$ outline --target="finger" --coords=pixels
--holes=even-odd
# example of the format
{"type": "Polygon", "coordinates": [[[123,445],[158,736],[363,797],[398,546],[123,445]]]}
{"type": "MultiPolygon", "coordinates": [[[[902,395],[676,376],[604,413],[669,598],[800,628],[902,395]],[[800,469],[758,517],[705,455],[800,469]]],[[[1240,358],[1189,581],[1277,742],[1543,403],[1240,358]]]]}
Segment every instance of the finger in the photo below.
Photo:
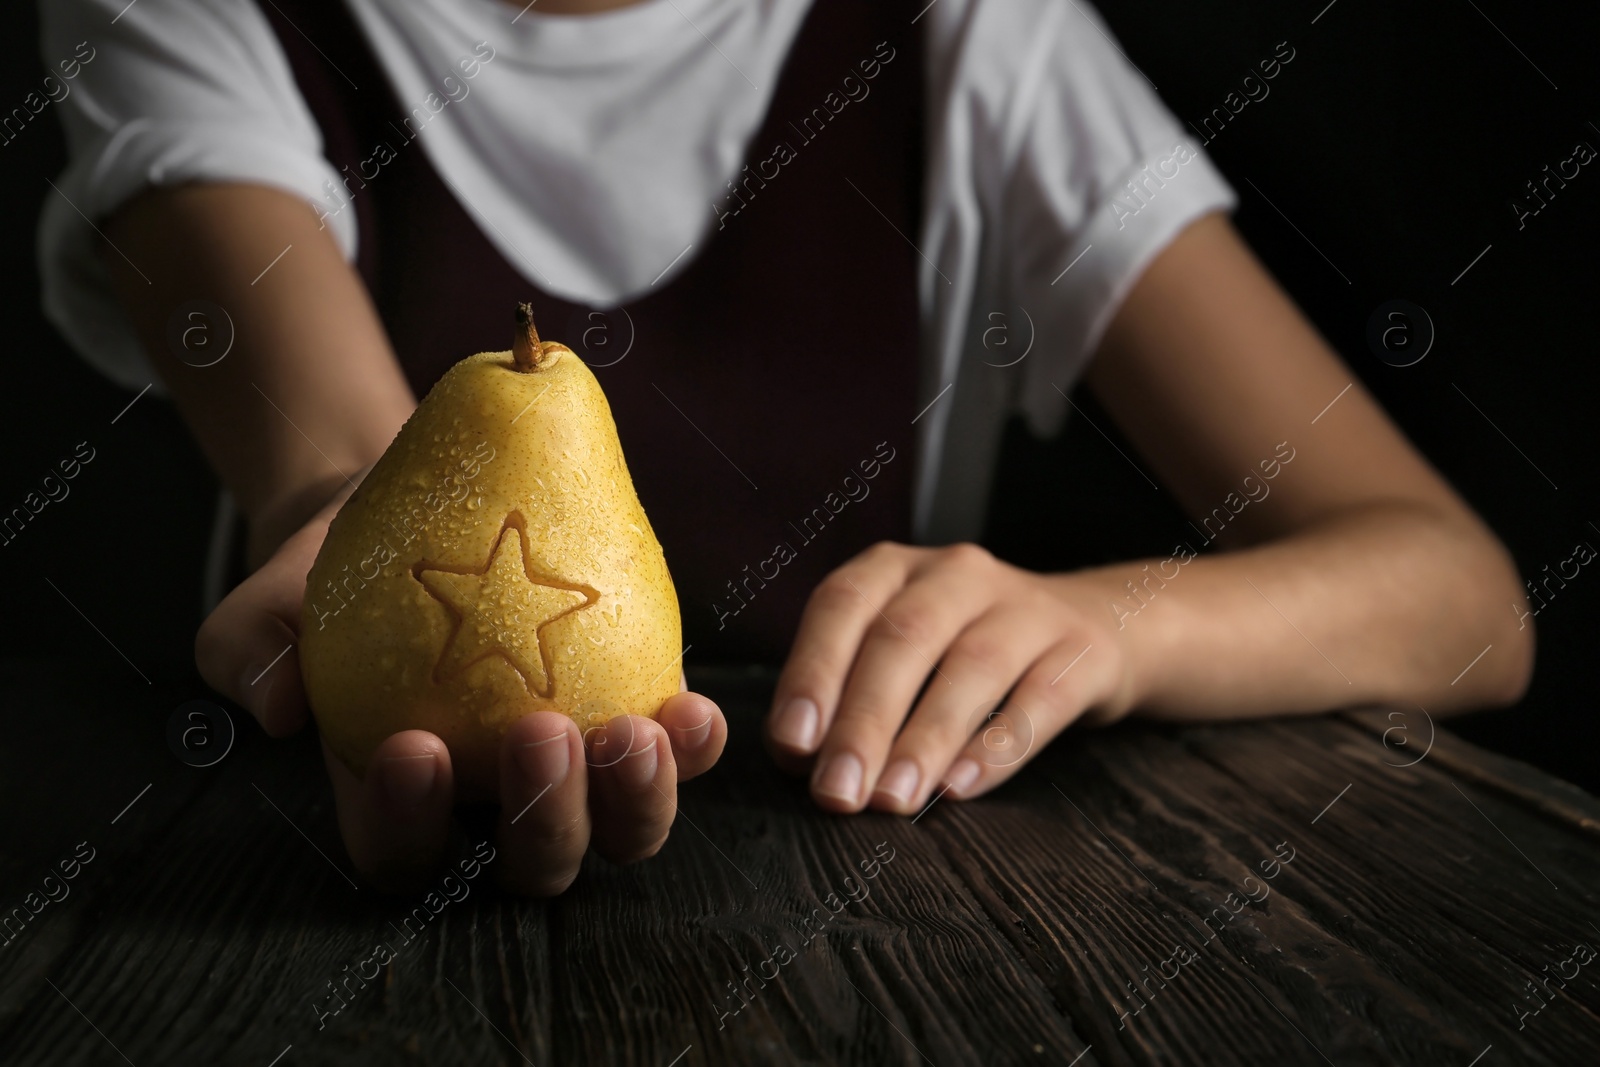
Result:
{"type": "Polygon", "coordinates": [[[590,839],[591,824],[587,806],[587,780],[581,735],[575,723],[564,714],[540,710],[521,717],[507,730],[500,749],[500,784],[501,810],[496,841],[503,860],[499,876],[502,885],[511,892],[540,897],[554,896],[565,890],[577,876],[590,839]]]}
{"type": "Polygon", "coordinates": [[[988,792],[1013,776],[1026,762],[1116,686],[1114,657],[1103,650],[1098,657],[1089,641],[1070,636],[1049,648],[1025,673],[996,716],[991,717],[968,742],[942,777],[949,799],[969,799],[988,792]]]}
{"type": "Polygon", "coordinates": [[[448,750],[441,738],[421,730],[409,730],[389,736],[371,756],[364,779],[358,777],[323,743],[324,758],[334,790],[341,834],[355,868],[379,889],[398,892],[423,884],[442,859],[450,833],[453,795],[453,774],[448,750]]]}
{"type": "MultiPolygon", "coordinates": [[[[866,629],[837,710],[820,749],[810,788],[817,803],[834,811],[857,811],[865,804],[882,769],[886,755],[925,682],[930,690],[955,691],[953,672],[938,665],[953,641],[992,604],[993,591],[984,569],[953,558],[948,564],[932,567],[914,577],[866,629]]],[[[967,670],[972,666],[964,660],[959,666],[967,670]]]]}
{"type": "MultiPolygon", "coordinates": [[[[953,641],[940,666],[951,685],[930,684],[900,733],[884,742],[879,735],[863,731],[865,738],[857,743],[867,754],[869,773],[876,759],[882,759],[882,773],[876,778],[870,801],[874,808],[908,814],[919,809],[978,729],[997,730],[988,717],[997,713],[1002,716],[1001,701],[1034,662],[1058,639],[1035,611],[1008,607],[993,610],[973,622],[953,641]],[[874,746],[882,743],[888,752],[883,756],[874,746]]],[[[846,729],[842,721],[836,732],[846,729]]]]}
{"type": "Polygon", "coordinates": [[[654,855],[665,841],[676,813],[676,767],[671,744],[664,729],[657,723],[641,716],[620,716],[589,732],[590,809],[593,821],[593,845],[598,853],[617,863],[629,863],[654,855]]]}
{"type": "Polygon", "coordinates": [[[662,706],[656,718],[670,740],[677,767],[677,781],[684,781],[697,776],[713,766],[722,753],[727,737],[726,721],[718,706],[708,698],[699,694],[684,692],[669,698],[662,706]]]}
{"type": "Polygon", "coordinates": [[[864,552],[826,577],[810,595],[793,645],[778,682],[765,733],[769,748],[779,763],[797,771],[817,748],[826,730],[867,627],[878,617],[874,604],[884,604],[903,587],[918,557],[917,550],[883,542],[864,552]]]}
{"type": "Polygon", "coordinates": [[[203,678],[215,690],[247,709],[270,736],[279,737],[293,733],[305,724],[308,707],[302,684],[296,648],[306,578],[324,529],[308,526],[289,539],[264,565],[227,595],[200,627],[195,644],[196,664],[203,678]]]}

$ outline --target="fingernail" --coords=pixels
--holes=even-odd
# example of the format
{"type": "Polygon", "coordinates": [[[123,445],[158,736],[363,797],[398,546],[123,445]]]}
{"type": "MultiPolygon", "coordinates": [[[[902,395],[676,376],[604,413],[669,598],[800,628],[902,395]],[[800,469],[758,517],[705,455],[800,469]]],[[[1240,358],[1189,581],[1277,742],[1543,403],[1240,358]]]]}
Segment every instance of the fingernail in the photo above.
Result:
{"type": "Polygon", "coordinates": [[[562,732],[552,737],[518,746],[515,754],[519,768],[529,782],[542,787],[552,787],[560,785],[566,778],[570,768],[570,749],[566,732],[562,732]]]}
{"type": "Polygon", "coordinates": [[[981,768],[978,763],[970,758],[964,757],[954,764],[949,773],[946,780],[948,789],[954,792],[958,797],[965,796],[967,792],[976,782],[981,773],[981,768]]]}
{"type": "Polygon", "coordinates": [[[379,762],[380,783],[384,793],[395,813],[405,815],[415,813],[429,796],[437,776],[438,764],[435,754],[431,752],[415,756],[382,758],[379,762]]]}
{"type": "Polygon", "coordinates": [[[920,769],[914,761],[907,759],[900,759],[891,764],[878,781],[875,792],[886,796],[901,804],[907,804],[916,792],[920,777],[920,769]]]}
{"type": "Polygon", "coordinates": [[[626,789],[636,792],[642,791],[653,783],[658,767],[658,756],[656,748],[656,741],[653,737],[644,748],[631,752],[619,761],[616,772],[619,780],[626,789]]]}
{"type": "Polygon", "coordinates": [[[812,788],[818,793],[844,800],[852,804],[858,802],[864,774],[863,762],[854,753],[844,752],[832,757],[819,766],[812,788]]]}
{"type": "Polygon", "coordinates": [[[820,715],[816,704],[808,698],[796,697],[788,701],[772,720],[771,735],[777,741],[799,751],[809,752],[815,744],[820,715]]]}
{"type": "Polygon", "coordinates": [[[711,724],[713,716],[709,711],[701,722],[693,726],[674,728],[673,732],[676,739],[676,747],[686,752],[696,751],[704,745],[709,737],[711,724]]]}

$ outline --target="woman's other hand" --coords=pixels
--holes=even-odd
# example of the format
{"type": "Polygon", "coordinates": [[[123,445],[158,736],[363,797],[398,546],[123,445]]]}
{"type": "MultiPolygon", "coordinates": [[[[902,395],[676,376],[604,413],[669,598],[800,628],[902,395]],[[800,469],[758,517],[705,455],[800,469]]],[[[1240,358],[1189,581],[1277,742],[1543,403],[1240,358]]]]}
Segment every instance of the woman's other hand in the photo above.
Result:
{"type": "Polygon", "coordinates": [[[915,813],[942,789],[959,800],[977,795],[1004,781],[1060,731],[1087,712],[1106,721],[1128,710],[1130,686],[1120,638],[1094,578],[1035,574],[1003,563],[971,543],[936,549],[882,542],[848,562],[823,581],[809,599],[792,652],[781,676],[767,727],[768,744],[782,765],[798,771],[814,758],[810,790],[819,804],[833,811],[854,812],[868,806],[903,813],[915,813]]]}

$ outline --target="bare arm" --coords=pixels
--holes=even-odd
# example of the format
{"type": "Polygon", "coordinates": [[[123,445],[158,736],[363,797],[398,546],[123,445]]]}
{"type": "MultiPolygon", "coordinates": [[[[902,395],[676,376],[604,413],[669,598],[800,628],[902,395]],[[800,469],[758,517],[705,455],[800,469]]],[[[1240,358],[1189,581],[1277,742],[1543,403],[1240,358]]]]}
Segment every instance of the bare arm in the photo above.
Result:
{"type": "Polygon", "coordinates": [[[308,205],[291,195],[262,186],[207,184],[149,190],[125,206],[107,224],[108,237],[148,276],[148,283],[115,252],[107,255],[119,294],[154,365],[205,453],[252,524],[251,563],[260,561],[330,499],[346,480],[379,457],[416,404],[362,283],[308,205]],[[168,320],[184,303],[195,300],[215,302],[231,317],[236,337],[228,357],[211,367],[189,366],[168,345],[168,320]]]}
{"type": "Polygon", "coordinates": [[[1179,565],[1172,581],[1145,583],[1144,562],[1095,571],[1118,618],[1137,685],[1129,697],[1149,714],[1185,717],[1250,716],[1376,702],[1421,706],[1440,712],[1512,702],[1525,690],[1533,665],[1533,629],[1518,627],[1521,581],[1498,540],[1415,450],[1282,293],[1222,216],[1211,216],[1190,227],[1148,270],[1116,317],[1087,376],[1092,389],[1207,536],[1233,550],[1179,565]],[[1274,455],[1284,441],[1295,457],[1284,465],[1274,455]],[[1278,467],[1276,478],[1264,478],[1263,459],[1278,467]]]}
{"type": "Polygon", "coordinates": [[[1195,520],[1172,557],[1043,576],[1006,565],[974,545],[927,548],[882,544],[851,560],[822,583],[812,597],[777,691],[767,733],[779,761],[798,771],[815,758],[811,789],[819,803],[838,812],[876,808],[915,813],[943,786],[957,800],[982,794],[1006,779],[1050,738],[1083,715],[1103,722],[1131,713],[1190,719],[1257,717],[1380,702],[1446,712],[1518,699],[1533,667],[1533,629],[1520,623],[1521,582],[1499,541],[1413,449],[1251,256],[1224,217],[1211,215],[1186,229],[1149,267],[1117,313],[1088,375],[1090,386],[1195,520]],[[1226,551],[1198,554],[1213,538],[1226,551]]]}

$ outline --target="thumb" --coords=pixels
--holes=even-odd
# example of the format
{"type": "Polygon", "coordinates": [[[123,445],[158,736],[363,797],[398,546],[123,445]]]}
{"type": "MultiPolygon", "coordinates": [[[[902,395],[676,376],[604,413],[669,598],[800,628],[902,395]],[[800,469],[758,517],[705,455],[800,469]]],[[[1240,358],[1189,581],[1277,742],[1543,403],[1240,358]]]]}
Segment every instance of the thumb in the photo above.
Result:
{"type": "Polygon", "coordinates": [[[328,523],[320,517],[295,533],[255,572],[224,598],[198,630],[195,649],[198,670],[209,685],[250,712],[269,736],[284,737],[303,727],[308,711],[297,652],[301,610],[307,574],[326,533],[328,523]]]}

